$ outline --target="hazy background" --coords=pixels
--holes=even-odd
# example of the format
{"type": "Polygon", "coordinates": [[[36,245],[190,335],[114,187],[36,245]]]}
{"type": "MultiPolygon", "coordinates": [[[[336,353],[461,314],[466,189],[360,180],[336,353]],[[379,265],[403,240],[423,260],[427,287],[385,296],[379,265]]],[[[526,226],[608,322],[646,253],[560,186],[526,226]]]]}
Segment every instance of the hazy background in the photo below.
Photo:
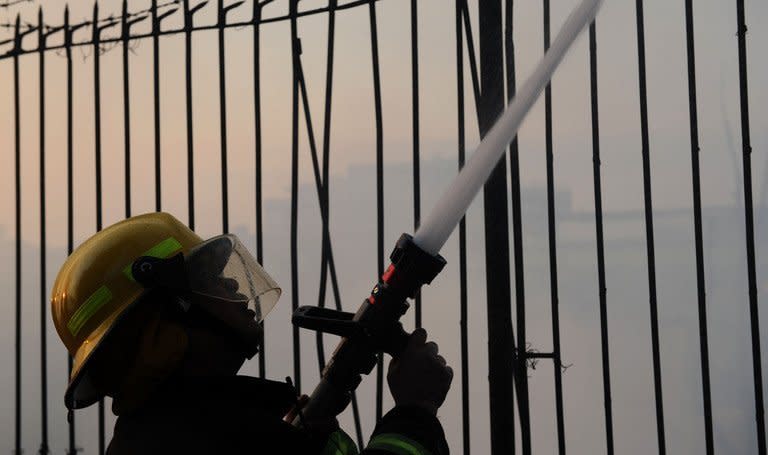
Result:
{"type": "MultiPolygon", "coordinates": [[[[715,444],[718,453],[757,453],[745,255],[735,2],[698,0],[695,7],[704,232],[715,444]]],[[[611,371],[616,453],[644,453],[656,450],[643,202],[634,2],[627,0],[607,0],[598,18],[599,87],[611,371]]],[[[659,314],[667,446],[670,453],[703,453],[704,438],[693,236],[685,40],[684,1],[645,1],[651,150],[656,236],[659,314]]],[[[554,137],[562,354],[564,363],[572,365],[563,376],[566,442],[571,453],[605,453],[593,200],[587,39],[584,35],[553,80],[554,137]]],[[[345,309],[355,309],[376,279],[375,131],[367,6],[337,13],[330,194],[331,234],[345,309]]],[[[265,209],[265,266],[284,289],[282,302],[267,320],[267,375],[278,380],[292,374],[289,241],[290,203],[291,60],[288,21],[262,27],[262,103],[265,209]]],[[[413,232],[411,141],[410,1],[380,0],[377,4],[383,100],[386,249],[404,232],[413,232]]],[[[420,0],[419,37],[423,214],[429,209],[455,173],[457,149],[454,2],[420,0]]],[[[23,448],[30,453],[40,445],[40,302],[39,281],[38,57],[21,57],[23,350],[23,448]]],[[[532,348],[548,353],[552,343],[547,246],[543,102],[538,103],[520,131],[528,337],[532,348]]],[[[14,421],[14,263],[13,84],[11,59],[0,60],[0,360],[0,452],[12,450],[14,421]]],[[[251,28],[227,31],[227,63],[230,227],[254,249],[254,184],[251,28]]],[[[221,233],[217,44],[215,31],[194,34],[196,230],[204,237],[221,233]]],[[[766,214],[768,123],[768,68],[761,45],[768,42],[768,4],[746,1],[759,299],[768,299],[766,214]]],[[[471,443],[474,454],[489,453],[485,279],[482,196],[468,212],[471,443]]],[[[161,40],[162,145],[163,209],[187,220],[183,36],[177,35],[161,40]]],[[[49,52],[46,62],[47,118],[46,144],[48,290],[66,253],[65,59],[49,52]]],[[[454,453],[461,451],[461,414],[457,236],[441,252],[450,264],[424,293],[424,324],[458,374],[440,415],[454,453]]],[[[132,130],[132,214],[154,211],[154,185],[151,41],[134,42],[131,56],[132,130]]],[[[92,48],[75,49],[75,241],[77,245],[95,232],[92,48]]],[[[119,46],[102,56],[103,197],[105,226],[124,217],[121,51],[119,46]]],[[[320,220],[305,126],[301,114],[299,218],[300,303],[316,305],[320,266],[320,220]]],[[[316,15],[298,21],[316,139],[320,144],[324,97],[327,15],[316,15]]],[[[542,360],[529,374],[534,453],[556,452],[552,363],[542,360]]],[[[66,382],[66,353],[48,321],[50,442],[52,453],[64,453],[67,442],[63,392],[66,382]]],[[[515,32],[518,81],[525,79],[542,55],[542,1],[515,1],[515,32]]],[[[96,407],[77,413],[77,441],[87,454],[96,452],[96,407]]],[[[318,377],[313,333],[302,334],[302,385],[309,391],[318,377]]],[[[374,378],[360,387],[364,432],[373,430],[374,378]]],[[[0,9],[0,23],[13,21],[16,12],[34,24],[40,1],[0,9]]],[[[468,151],[479,142],[468,71],[466,75],[468,151]]],[[[552,1],[553,36],[577,0],[552,1]]],[[[61,24],[64,1],[45,1],[46,23],[61,24]]],[[[70,5],[73,22],[90,19],[92,4],[77,2],[70,5]]],[[[286,14],[288,2],[278,1],[264,10],[265,17],[286,14]]],[[[230,13],[230,22],[250,18],[251,1],[230,13]]],[[[761,307],[763,364],[768,363],[766,336],[768,317],[761,307]]],[[[215,23],[215,4],[197,15],[196,24],[215,23]]],[[[120,13],[120,1],[100,1],[103,16],[120,13]]],[[[474,37],[478,39],[476,2],[470,2],[474,37]]],[[[164,21],[164,29],[180,26],[180,13],[164,21]]],[[[301,10],[326,5],[323,1],[303,0],[301,10]]],[[[147,8],[149,1],[134,1],[130,10],[147,8]]],[[[11,37],[11,31],[0,29],[0,41],[11,37]]],[[[255,360],[243,372],[257,374],[255,360]]],[[[341,423],[351,431],[351,413],[341,423]]],[[[149,20],[134,29],[148,31],[149,20]]],[[[336,343],[328,336],[326,353],[336,343]]],[[[74,37],[87,39],[87,28],[74,37]]]]}

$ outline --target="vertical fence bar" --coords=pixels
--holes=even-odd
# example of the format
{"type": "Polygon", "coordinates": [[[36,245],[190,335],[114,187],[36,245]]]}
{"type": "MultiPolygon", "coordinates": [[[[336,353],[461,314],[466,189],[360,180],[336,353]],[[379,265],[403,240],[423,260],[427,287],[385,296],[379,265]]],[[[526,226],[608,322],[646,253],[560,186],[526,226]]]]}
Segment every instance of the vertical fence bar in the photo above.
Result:
{"type": "Polygon", "coordinates": [[[157,0],[152,0],[151,7],[152,29],[153,55],[153,81],[154,135],[155,175],[155,209],[158,213],[161,209],[162,199],[161,172],[161,138],[160,134],[161,123],[159,75],[159,48],[160,22],[158,14],[157,0]]]}
{"type": "MultiPolygon", "coordinates": [[[[327,49],[325,99],[323,137],[323,153],[322,178],[318,169],[316,148],[314,144],[309,107],[303,73],[300,66],[300,79],[305,101],[304,106],[307,120],[306,121],[309,135],[319,199],[323,234],[320,287],[318,302],[318,306],[323,307],[325,303],[327,276],[330,271],[332,289],[336,309],[340,311],[342,307],[330,237],[329,191],[330,183],[329,173],[330,155],[330,137],[332,114],[333,73],[334,63],[335,33],[335,12],[337,5],[337,0],[329,0],[328,44],[327,49]]],[[[359,411],[356,395],[353,391],[351,399],[352,410],[358,445],[362,446],[362,434],[359,411]]],[[[324,349],[322,341],[322,334],[317,332],[318,355],[321,371],[325,368],[324,349]]]]}
{"type": "MultiPolygon", "coordinates": [[[[418,19],[417,0],[411,0],[411,64],[412,86],[412,125],[413,157],[414,224],[414,232],[417,231],[420,224],[421,200],[420,169],[420,156],[419,87],[418,44],[418,19]]],[[[415,326],[419,329],[422,325],[422,301],[420,290],[416,295],[414,300],[415,322],[415,326]]]]}
{"type": "MultiPolygon", "coordinates": [[[[523,253],[521,192],[518,136],[514,137],[509,147],[512,213],[515,278],[515,298],[518,315],[518,326],[524,330],[525,288],[523,253]]],[[[510,328],[510,339],[511,347],[518,355],[513,361],[515,380],[515,389],[518,396],[517,405],[521,423],[521,437],[524,454],[530,448],[528,418],[527,389],[527,383],[523,383],[523,379],[527,380],[527,368],[526,360],[519,355],[521,349],[525,353],[525,344],[519,345],[516,350],[514,334],[510,328]]],[[[514,34],[514,0],[507,0],[505,6],[505,39],[507,102],[511,102],[516,93],[516,76],[514,34]]],[[[514,445],[514,412],[511,410],[509,429],[511,439],[514,445]]],[[[514,404],[512,395],[508,406],[512,409],[514,404]]],[[[524,344],[524,336],[518,335],[524,344]]],[[[471,39],[468,43],[471,49],[471,39]]],[[[465,21],[467,13],[465,9],[465,21]]],[[[469,33],[468,39],[472,37],[469,33]]]]}
{"type": "Polygon", "coordinates": [[[654,240],[650,158],[649,142],[647,96],[644,27],[643,0],[636,0],[637,39],[638,53],[638,69],[642,150],[646,237],[647,251],[650,312],[654,384],[658,446],[659,454],[664,455],[666,451],[664,424],[662,383],[659,338],[655,257],[655,245],[654,240]]]}
{"type": "MultiPolygon", "coordinates": [[[[314,174],[318,200],[321,217],[322,243],[329,239],[327,230],[328,222],[325,201],[325,193],[326,187],[322,176],[321,165],[319,161],[312,119],[306,82],[303,71],[303,65],[299,56],[297,69],[302,110],[303,110],[314,174]]],[[[325,366],[324,350],[322,348],[322,338],[316,337],[319,368],[320,375],[325,366]]],[[[320,288],[321,287],[318,299],[322,304],[317,306],[325,306],[325,282],[326,276],[321,272],[320,288]]],[[[328,249],[324,251],[325,255],[320,254],[325,261],[321,264],[321,270],[328,268],[327,258],[331,252],[329,244],[328,249]]],[[[327,247],[323,244],[322,248],[327,247]]]]}
{"type": "MultiPolygon", "coordinates": [[[[319,163],[317,149],[315,141],[307,89],[300,57],[297,57],[297,75],[303,110],[305,115],[305,122],[307,130],[318,199],[320,204],[321,222],[323,229],[323,236],[327,242],[326,262],[322,267],[327,267],[330,274],[336,309],[340,311],[342,309],[332,248],[330,240],[327,206],[323,201],[327,196],[327,182],[324,186],[323,181],[328,182],[328,170],[323,170],[326,174],[325,179],[321,175],[321,167],[319,163]]],[[[362,435],[360,427],[360,420],[355,393],[353,392],[351,398],[353,413],[358,440],[362,446],[362,435]]],[[[324,304],[325,277],[321,277],[321,300],[324,304]]],[[[321,365],[321,373],[324,368],[324,360],[321,356],[322,351],[318,348],[318,358],[321,365]]],[[[330,109],[326,118],[330,118],[330,109]]],[[[325,158],[327,163],[327,151],[325,158]]]]}
{"type": "MultiPolygon", "coordinates": [[[[253,39],[254,105],[255,177],[255,203],[256,257],[258,263],[263,266],[263,229],[262,206],[262,147],[261,124],[261,88],[260,65],[260,55],[261,5],[258,0],[254,0],[253,9],[253,39]]],[[[266,335],[264,331],[260,345],[258,361],[259,369],[259,377],[264,378],[266,366],[265,355],[265,343],[266,335]]],[[[262,321],[262,330],[265,330],[265,321],[262,321]]]]}
{"type": "Polygon", "coordinates": [[[122,27],[122,42],[123,86],[124,130],[124,160],[125,172],[124,176],[125,182],[125,218],[131,217],[131,171],[130,148],[130,111],[129,66],[129,45],[130,31],[128,23],[128,9],[127,0],[124,0],[123,3],[121,23],[122,27]]]}
{"type": "MultiPolygon", "coordinates": [[[[328,182],[328,168],[321,171],[315,139],[308,94],[306,83],[300,58],[297,58],[297,75],[302,105],[305,116],[305,122],[308,134],[309,145],[315,179],[317,195],[320,207],[321,221],[323,228],[323,236],[327,242],[326,260],[324,266],[330,274],[336,309],[341,311],[342,307],[336,272],[332,246],[330,242],[329,225],[327,207],[323,199],[327,197],[327,187],[322,181],[328,182]],[[326,173],[325,178],[320,173],[326,173]]],[[[360,420],[355,391],[350,395],[358,441],[362,446],[362,435],[360,427],[360,420]]],[[[321,275],[321,289],[319,301],[324,304],[327,275],[321,275]]],[[[322,356],[322,351],[318,348],[318,359],[321,366],[320,371],[324,369],[324,360],[322,356]]],[[[327,118],[330,119],[330,99],[326,98],[327,118]]],[[[325,162],[327,163],[328,158],[326,150],[325,162]]]]}
{"type": "Polygon", "coordinates": [[[92,29],[92,39],[94,62],[94,139],[95,164],[96,200],[96,228],[99,232],[102,228],[102,177],[101,146],[101,97],[100,74],[100,63],[101,51],[100,34],[104,26],[99,25],[99,9],[98,2],[94,2],[92,29]]]}
{"type": "MultiPolygon", "coordinates": [[[[298,158],[299,86],[298,74],[299,66],[299,56],[301,52],[301,45],[297,33],[298,0],[290,0],[289,7],[291,38],[292,66],[293,89],[292,96],[292,153],[291,162],[292,166],[291,181],[291,215],[290,238],[291,278],[292,310],[295,311],[298,307],[299,298],[298,293],[298,231],[298,158]]],[[[298,329],[294,324],[292,328],[293,334],[293,348],[294,382],[296,389],[300,394],[301,386],[300,339],[298,329]]]]}
{"type": "Polygon", "coordinates": [[[226,94],[225,47],[226,13],[233,5],[224,7],[223,0],[218,0],[217,6],[218,16],[217,28],[218,30],[218,52],[219,74],[220,116],[220,142],[221,164],[222,200],[222,229],[224,233],[229,233],[228,206],[228,175],[227,152],[227,129],[226,94]]]}
{"type": "MultiPolygon", "coordinates": [[[[67,255],[71,254],[74,248],[74,204],[73,157],[73,79],[72,56],[72,36],[74,29],[70,27],[70,15],[69,6],[66,4],[64,15],[64,45],[66,61],[66,125],[67,130],[66,135],[67,186],[67,255]]],[[[68,446],[67,455],[77,455],[76,443],[75,420],[74,412],[70,411],[68,415],[68,446]]],[[[67,353],[67,366],[68,378],[71,373],[73,362],[72,356],[67,353]]]]}
{"type": "MultiPolygon", "coordinates": [[[[327,49],[326,72],[325,101],[322,150],[323,154],[322,169],[322,190],[319,195],[322,226],[321,268],[320,285],[318,296],[318,307],[325,307],[325,302],[328,266],[328,255],[330,247],[329,218],[329,155],[332,99],[334,53],[335,25],[335,16],[336,0],[329,0],[327,49]]],[[[325,357],[322,332],[316,332],[316,339],[320,373],[325,367],[325,357]]]]}
{"type": "MultiPolygon", "coordinates": [[[[338,5],[336,0],[329,0],[329,36],[327,58],[326,92],[323,137],[323,174],[322,179],[324,183],[323,200],[325,209],[321,206],[323,233],[326,250],[327,271],[330,273],[332,290],[336,309],[342,311],[341,299],[330,236],[330,204],[329,199],[330,179],[329,175],[330,169],[330,136],[332,116],[333,69],[334,63],[335,31],[335,11],[338,5]]],[[[359,441],[362,437],[356,402],[356,394],[352,393],[352,399],[355,422],[359,441]]],[[[321,300],[325,301],[325,289],[323,289],[321,300]]],[[[322,271],[326,271],[325,264],[322,271]]]]}
{"type": "Polygon", "coordinates": [[[130,104],[129,71],[129,58],[130,30],[128,18],[128,4],[127,0],[123,0],[121,22],[122,56],[123,84],[123,104],[124,126],[124,164],[125,168],[124,172],[125,188],[125,218],[131,217],[131,170],[130,149],[131,145],[130,136],[130,104]]]}
{"type": "Polygon", "coordinates": [[[706,454],[714,455],[710,382],[708,339],[706,304],[706,295],[703,244],[700,172],[697,101],[695,67],[695,51],[693,9],[693,0],[685,0],[687,60],[689,99],[689,113],[691,144],[692,181],[697,281],[697,287],[702,385],[702,394],[704,413],[706,454]]]}
{"type": "MultiPolygon", "coordinates": [[[[468,333],[467,262],[466,239],[466,217],[462,217],[459,226],[459,269],[460,301],[460,327],[461,361],[462,421],[462,446],[464,455],[470,455],[470,420],[469,397],[469,364],[468,333]]],[[[458,165],[459,171],[464,167],[465,159],[464,72],[461,0],[455,0],[456,61],[457,77],[457,125],[458,139],[457,143],[458,157],[458,165]]]]}
{"type": "MultiPolygon", "coordinates": [[[[383,147],[383,121],[381,91],[380,68],[378,45],[378,31],[375,0],[369,0],[369,16],[371,40],[372,69],[373,81],[376,130],[376,179],[377,209],[377,273],[379,277],[383,274],[386,259],[384,251],[384,202],[383,147]]],[[[377,359],[376,376],[375,416],[377,422],[381,419],[383,412],[383,355],[379,354],[377,359]]]]}
{"type": "Polygon", "coordinates": [[[757,288],[756,265],[755,261],[754,220],[752,185],[751,155],[752,151],[750,129],[747,62],[745,9],[743,0],[737,0],[737,25],[740,93],[740,117],[741,121],[745,214],[746,248],[748,275],[750,318],[752,346],[753,369],[758,449],[760,455],[766,455],[766,436],[764,414],[763,387],[757,288]]]}
{"type": "MultiPolygon", "coordinates": [[[[464,26],[467,43],[467,51],[470,67],[470,74],[472,83],[474,102],[479,121],[480,105],[480,81],[479,83],[477,64],[474,49],[474,43],[468,9],[467,0],[461,0],[461,10],[464,26]]],[[[505,53],[510,47],[513,48],[512,32],[512,0],[506,0],[506,4],[507,18],[505,18],[506,25],[505,32],[505,53]]],[[[510,66],[508,62],[506,70],[510,66]]],[[[514,82],[514,77],[511,78],[514,82]]],[[[513,63],[511,66],[514,67],[513,63]]]]}
{"type": "Polygon", "coordinates": [[[161,148],[161,107],[160,84],[160,46],[161,24],[163,19],[176,11],[175,9],[169,10],[162,14],[159,14],[157,0],[152,0],[151,9],[153,50],[153,81],[154,135],[155,175],[155,210],[158,212],[162,210],[162,179],[161,175],[162,171],[161,148]]]}
{"type": "Polygon", "coordinates": [[[21,140],[20,133],[20,88],[19,65],[19,55],[22,51],[21,44],[20,16],[17,15],[14,28],[13,70],[14,78],[14,134],[15,140],[14,145],[15,201],[15,321],[15,454],[21,454],[21,427],[22,423],[21,414],[21,368],[22,364],[21,351],[21,220],[21,199],[20,144],[21,140]]]}
{"type": "Polygon", "coordinates": [[[607,310],[607,296],[605,272],[603,220],[601,176],[598,96],[597,47],[596,23],[592,22],[589,32],[591,115],[592,131],[593,161],[594,197],[595,211],[596,245],[599,296],[602,367],[606,437],[606,449],[608,455],[613,455],[614,451],[611,389],[610,378],[610,365],[607,310]]]}
{"type": "MultiPolygon", "coordinates": [[[[547,189],[548,234],[551,299],[553,342],[554,372],[556,407],[556,417],[558,448],[558,454],[565,455],[564,425],[561,360],[560,345],[559,300],[557,265],[556,228],[555,194],[554,185],[553,130],[552,119],[552,91],[550,82],[545,89],[545,134],[547,189]]],[[[550,0],[544,0],[543,9],[544,53],[550,48],[550,0]]]]}
{"type": "MultiPolygon", "coordinates": [[[[98,233],[102,228],[102,196],[101,191],[102,187],[101,176],[101,117],[100,112],[101,108],[100,97],[100,56],[101,52],[100,43],[100,33],[102,28],[99,24],[99,11],[98,2],[94,2],[92,26],[92,37],[94,60],[94,108],[95,170],[96,192],[96,229],[98,233]]],[[[102,397],[98,403],[98,454],[101,455],[105,453],[105,405],[104,400],[102,397]]]]}
{"type": "MultiPolygon", "coordinates": [[[[491,447],[493,455],[514,453],[514,446],[509,430],[513,410],[512,397],[514,344],[512,340],[509,250],[507,202],[506,161],[503,157],[496,166],[484,187],[484,200],[487,302],[490,410],[491,414],[491,447]]],[[[479,119],[481,137],[486,134],[504,107],[504,91],[503,68],[498,63],[503,62],[501,0],[484,0],[478,2],[479,14],[481,77],[482,88],[479,119]]],[[[528,455],[530,446],[526,446],[523,451],[528,455]]],[[[523,354],[519,352],[518,357],[522,358],[523,354]]]]}
{"type": "Polygon", "coordinates": [[[194,186],[194,147],[193,124],[193,103],[192,72],[192,44],[193,16],[195,11],[205,4],[205,1],[191,9],[190,7],[189,0],[184,0],[183,6],[184,12],[185,63],[185,100],[187,156],[187,174],[188,196],[188,225],[193,231],[195,227],[194,186]]]}
{"type": "Polygon", "coordinates": [[[42,6],[39,7],[38,14],[38,46],[39,68],[39,193],[40,227],[40,333],[41,401],[41,443],[38,453],[44,455],[49,453],[48,428],[48,398],[47,375],[47,314],[46,309],[47,305],[46,268],[46,208],[45,199],[46,193],[45,176],[45,65],[46,31],[44,25],[42,6]]]}

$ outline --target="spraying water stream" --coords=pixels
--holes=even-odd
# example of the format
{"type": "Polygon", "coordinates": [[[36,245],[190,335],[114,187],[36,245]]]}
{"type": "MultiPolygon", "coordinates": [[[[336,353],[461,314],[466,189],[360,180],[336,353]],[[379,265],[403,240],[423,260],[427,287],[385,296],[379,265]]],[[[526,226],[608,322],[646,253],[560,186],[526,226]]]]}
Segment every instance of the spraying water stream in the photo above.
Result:
{"type": "Polygon", "coordinates": [[[563,58],[584,29],[594,20],[603,0],[583,0],[568,17],[548,51],[522,86],[508,107],[481,142],[465,166],[438,201],[414,236],[414,242],[425,251],[433,255],[437,254],[456,226],[502,156],[507,146],[517,134],[522,122],[541,93],[549,82],[563,58]]]}

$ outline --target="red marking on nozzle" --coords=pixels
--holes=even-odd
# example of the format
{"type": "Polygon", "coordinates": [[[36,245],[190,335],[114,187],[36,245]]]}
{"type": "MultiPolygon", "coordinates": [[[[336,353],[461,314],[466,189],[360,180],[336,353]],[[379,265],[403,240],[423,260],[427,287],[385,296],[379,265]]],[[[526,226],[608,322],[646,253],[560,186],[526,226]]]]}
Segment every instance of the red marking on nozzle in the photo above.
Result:
{"type": "Polygon", "coordinates": [[[382,276],[382,282],[387,283],[389,283],[390,277],[394,274],[395,270],[395,266],[391,263],[385,272],[382,276]]]}
{"type": "Polygon", "coordinates": [[[368,301],[371,305],[375,304],[375,299],[373,295],[372,295],[368,297],[368,301]]]}

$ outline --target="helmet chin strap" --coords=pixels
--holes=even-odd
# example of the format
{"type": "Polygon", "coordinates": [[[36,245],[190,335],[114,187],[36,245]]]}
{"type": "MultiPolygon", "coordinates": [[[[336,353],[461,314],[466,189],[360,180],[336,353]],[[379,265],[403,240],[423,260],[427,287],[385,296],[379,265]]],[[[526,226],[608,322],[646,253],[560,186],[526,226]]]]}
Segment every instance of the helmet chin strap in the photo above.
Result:
{"type": "Polygon", "coordinates": [[[176,296],[182,305],[186,305],[187,309],[182,319],[182,323],[189,323],[197,327],[202,327],[224,336],[232,341],[232,344],[238,346],[245,357],[249,360],[258,353],[263,335],[263,331],[260,330],[257,338],[249,337],[239,331],[214,311],[211,310],[211,306],[220,305],[234,305],[236,301],[206,295],[202,295],[191,291],[188,291],[181,295],[176,296]],[[205,300],[205,303],[200,300],[205,300]]]}

